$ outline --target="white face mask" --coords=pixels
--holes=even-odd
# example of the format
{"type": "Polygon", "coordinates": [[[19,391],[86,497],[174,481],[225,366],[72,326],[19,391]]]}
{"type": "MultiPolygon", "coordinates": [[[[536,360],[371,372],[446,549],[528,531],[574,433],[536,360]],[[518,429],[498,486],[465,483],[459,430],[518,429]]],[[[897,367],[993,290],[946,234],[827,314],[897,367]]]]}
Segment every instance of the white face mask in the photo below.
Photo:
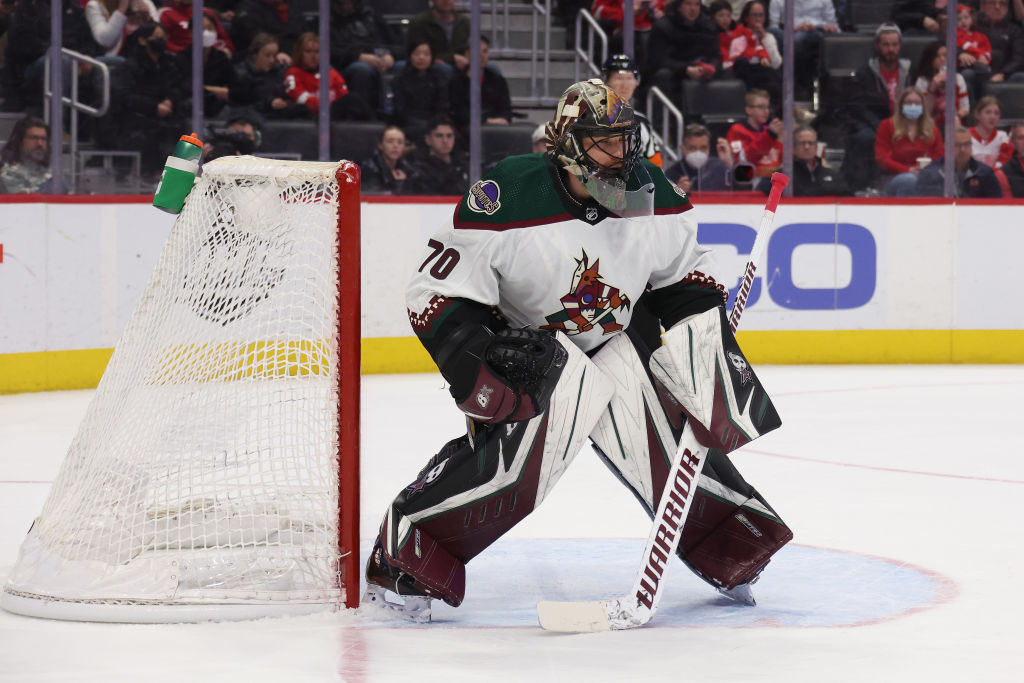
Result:
{"type": "Polygon", "coordinates": [[[921,104],[909,103],[905,103],[902,107],[902,112],[905,117],[910,120],[916,120],[922,116],[923,112],[923,107],[921,104]]]}
{"type": "Polygon", "coordinates": [[[202,41],[203,47],[207,48],[211,47],[215,44],[217,39],[217,35],[216,31],[212,30],[203,30],[203,39],[202,41]]]}
{"type": "Polygon", "coordinates": [[[685,158],[686,162],[691,166],[699,170],[701,168],[705,165],[709,158],[708,154],[702,151],[694,151],[686,153],[685,158]]]}

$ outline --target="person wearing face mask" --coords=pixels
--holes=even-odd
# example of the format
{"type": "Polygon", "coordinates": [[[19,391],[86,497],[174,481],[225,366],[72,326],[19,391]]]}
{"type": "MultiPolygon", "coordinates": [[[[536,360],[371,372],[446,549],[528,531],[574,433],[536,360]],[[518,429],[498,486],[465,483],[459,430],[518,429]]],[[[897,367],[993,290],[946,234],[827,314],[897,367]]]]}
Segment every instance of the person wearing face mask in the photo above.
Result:
{"type": "Polygon", "coordinates": [[[127,78],[118,84],[120,92],[112,93],[112,99],[120,103],[120,141],[128,150],[140,150],[143,175],[152,178],[161,171],[164,159],[186,127],[183,87],[189,87],[189,81],[182,77],[174,57],[167,53],[166,33],[158,23],[147,22],[129,36],[125,46],[127,78]]]}
{"type": "MultiPolygon", "coordinates": [[[[191,21],[192,17],[192,0],[173,0],[162,7],[159,20],[167,36],[168,50],[173,53],[178,53],[191,46],[192,39],[191,21]]],[[[215,47],[225,52],[229,58],[234,54],[234,45],[213,10],[205,9],[203,14],[208,14],[213,24],[210,30],[204,27],[204,31],[211,30],[215,31],[215,37],[204,36],[204,47],[215,47]]]]}
{"type": "MultiPolygon", "coordinates": [[[[208,117],[217,117],[232,99],[232,92],[237,84],[237,75],[228,55],[223,51],[215,47],[218,40],[216,29],[216,16],[212,10],[204,10],[203,23],[203,105],[204,115],[208,117]]],[[[178,69],[186,83],[191,83],[192,73],[192,54],[190,49],[176,54],[178,69]]],[[[191,110],[191,101],[187,101],[187,108],[191,110]]],[[[189,22],[189,31],[191,31],[191,22],[189,22]]]]}
{"type": "Polygon", "coordinates": [[[925,108],[923,94],[915,88],[911,87],[903,90],[898,99],[893,116],[883,121],[878,128],[875,145],[875,160],[884,175],[884,191],[887,196],[914,196],[917,188],[917,176],[926,164],[943,155],[943,142],[940,131],[925,108]]]}
{"type": "Polygon", "coordinates": [[[711,153],[711,135],[709,130],[701,124],[690,124],[685,128],[683,141],[680,147],[684,157],[668,167],[665,171],[666,177],[686,192],[719,191],[731,190],[731,177],[732,157],[728,144],[723,138],[719,138],[714,157],[711,153]]]}

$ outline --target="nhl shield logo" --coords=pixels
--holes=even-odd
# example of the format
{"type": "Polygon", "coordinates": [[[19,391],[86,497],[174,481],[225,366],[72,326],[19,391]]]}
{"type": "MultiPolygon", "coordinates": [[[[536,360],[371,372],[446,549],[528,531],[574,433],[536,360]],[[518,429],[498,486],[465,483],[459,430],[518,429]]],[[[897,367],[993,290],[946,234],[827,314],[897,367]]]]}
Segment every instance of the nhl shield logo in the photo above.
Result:
{"type": "Polygon", "coordinates": [[[586,220],[590,222],[596,221],[599,215],[597,209],[593,207],[589,207],[586,211],[585,216],[586,220]]]}

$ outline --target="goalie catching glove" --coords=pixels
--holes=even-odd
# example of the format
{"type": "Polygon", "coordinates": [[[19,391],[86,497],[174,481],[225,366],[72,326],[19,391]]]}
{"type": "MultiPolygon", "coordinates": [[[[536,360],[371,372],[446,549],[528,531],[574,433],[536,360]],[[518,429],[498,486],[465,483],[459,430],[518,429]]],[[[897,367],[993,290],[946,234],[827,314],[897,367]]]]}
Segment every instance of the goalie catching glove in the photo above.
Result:
{"type": "Polygon", "coordinates": [[[650,365],[652,374],[668,391],[690,418],[695,435],[702,445],[728,453],[780,426],[781,421],[770,399],[743,355],[729,327],[724,308],[720,307],[685,318],[675,325],[665,334],[663,346],[653,352],[650,365]]]}
{"type": "Polygon", "coordinates": [[[438,365],[460,410],[475,420],[486,423],[515,422],[529,419],[544,412],[567,360],[567,352],[550,332],[528,329],[507,329],[494,333],[484,326],[466,325],[455,332],[438,354],[438,365]]]}

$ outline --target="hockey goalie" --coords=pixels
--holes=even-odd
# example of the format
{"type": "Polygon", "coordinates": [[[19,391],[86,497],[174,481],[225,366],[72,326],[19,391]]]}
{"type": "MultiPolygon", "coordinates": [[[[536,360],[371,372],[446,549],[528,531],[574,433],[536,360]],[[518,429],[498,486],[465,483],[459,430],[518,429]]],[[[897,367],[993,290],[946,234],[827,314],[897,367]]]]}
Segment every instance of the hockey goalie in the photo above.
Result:
{"type": "Polygon", "coordinates": [[[465,599],[465,565],[535,509],[589,439],[598,456],[652,516],[686,420],[709,453],[677,554],[688,567],[717,590],[739,602],[755,603],[750,587],[773,556],[793,535],[762,495],[743,478],[727,454],[781,424],[776,411],[730,331],[725,314],[726,295],[710,251],[698,244],[687,196],[641,156],[639,129],[631,107],[598,79],[573,84],[564,92],[546,129],[547,152],[510,157],[470,188],[447,223],[430,240],[406,293],[412,327],[447,381],[456,406],[465,414],[467,432],[444,445],[388,507],[366,568],[367,588],[363,603],[401,612],[410,619],[429,620],[431,599],[457,606],[465,599]],[[666,331],[663,342],[637,332],[639,317],[652,316],[666,331]]]}

